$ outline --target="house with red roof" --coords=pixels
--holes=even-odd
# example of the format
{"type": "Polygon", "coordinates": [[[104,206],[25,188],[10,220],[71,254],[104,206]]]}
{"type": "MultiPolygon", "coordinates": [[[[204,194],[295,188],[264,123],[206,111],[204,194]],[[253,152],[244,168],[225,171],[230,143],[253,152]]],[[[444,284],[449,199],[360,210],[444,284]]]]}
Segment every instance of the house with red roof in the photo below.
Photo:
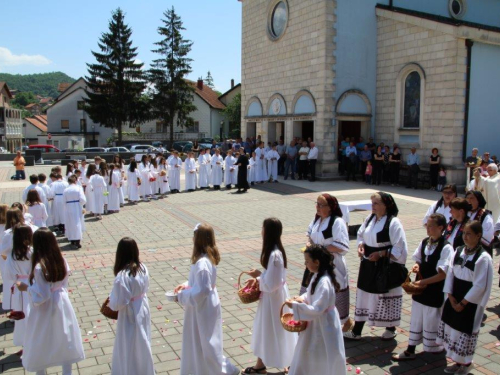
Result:
{"type": "Polygon", "coordinates": [[[10,103],[13,97],[5,81],[0,83],[0,145],[13,153],[17,148],[22,146],[22,121],[21,110],[17,109],[11,107],[10,103]]]}
{"type": "Polygon", "coordinates": [[[38,144],[38,136],[47,136],[47,115],[35,115],[31,117],[27,117],[23,119],[23,137],[24,141],[23,144],[27,145],[38,144]]]}

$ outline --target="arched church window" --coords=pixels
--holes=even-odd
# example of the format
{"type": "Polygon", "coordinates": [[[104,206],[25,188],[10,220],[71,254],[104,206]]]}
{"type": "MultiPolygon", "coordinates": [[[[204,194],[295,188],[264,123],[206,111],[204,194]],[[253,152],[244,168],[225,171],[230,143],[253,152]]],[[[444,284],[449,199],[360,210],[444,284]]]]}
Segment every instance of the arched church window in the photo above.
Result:
{"type": "Polygon", "coordinates": [[[418,72],[413,71],[406,77],[404,85],[404,109],[403,128],[419,128],[420,126],[421,87],[421,78],[418,72]]]}

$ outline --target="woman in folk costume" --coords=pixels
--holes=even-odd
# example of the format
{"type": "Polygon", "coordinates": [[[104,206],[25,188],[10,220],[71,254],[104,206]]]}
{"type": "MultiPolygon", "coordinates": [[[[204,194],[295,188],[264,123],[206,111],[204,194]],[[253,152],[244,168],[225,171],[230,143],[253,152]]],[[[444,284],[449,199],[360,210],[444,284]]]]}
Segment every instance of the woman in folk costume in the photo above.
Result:
{"type": "Polygon", "coordinates": [[[456,364],[445,369],[445,373],[468,374],[473,368],[473,359],[485,308],[490,297],[493,275],[493,267],[491,258],[481,245],[482,231],[482,224],[477,221],[468,222],[463,231],[465,245],[457,248],[452,264],[446,278],[444,290],[448,298],[445,303],[442,314],[441,321],[439,325],[437,343],[444,346],[447,353],[447,357],[456,362],[456,364]]]}
{"type": "Polygon", "coordinates": [[[148,160],[148,155],[142,155],[141,160],[139,164],[139,171],[141,175],[142,185],[141,183],[140,189],[143,200],[147,202],[152,196],[152,183],[151,179],[152,177],[151,170],[151,166],[148,160]]]}
{"type": "Polygon", "coordinates": [[[465,226],[469,220],[468,213],[471,207],[469,203],[463,198],[454,198],[450,204],[452,217],[448,224],[444,234],[445,239],[452,245],[454,249],[464,244],[463,239],[462,233],[465,226]]]}
{"type": "MultiPolygon", "coordinates": [[[[13,242],[12,253],[7,258],[5,265],[5,280],[9,280],[13,283],[8,285],[4,282],[4,289],[9,288],[19,281],[24,282],[28,279],[31,271],[31,260],[33,240],[33,234],[32,229],[28,225],[20,224],[13,229],[13,242]]],[[[29,313],[29,297],[26,292],[21,292],[16,288],[12,288],[12,300],[11,309],[14,311],[23,311],[25,315],[24,319],[15,321],[13,340],[14,346],[24,346],[24,337],[26,330],[26,319],[29,313]]],[[[22,355],[22,350],[15,354],[22,355]]]]}
{"type": "Polygon", "coordinates": [[[27,208],[28,212],[33,216],[33,224],[39,227],[47,227],[48,214],[45,206],[42,202],[39,195],[37,190],[33,189],[28,192],[26,203],[27,208]]]}
{"type": "Polygon", "coordinates": [[[431,215],[435,213],[442,214],[446,218],[447,224],[451,218],[451,208],[450,204],[453,199],[457,197],[457,189],[455,184],[448,184],[443,187],[442,192],[442,197],[436,202],[430,206],[422,222],[425,227],[428,219],[431,215]]]}
{"type": "MultiPolygon", "coordinates": [[[[249,275],[258,279],[261,294],[253,326],[252,333],[251,349],[258,358],[256,364],[243,370],[242,374],[258,374],[267,373],[266,367],[285,368],[291,365],[298,334],[286,331],[282,328],[280,320],[280,309],[286,299],[290,297],[286,279],[287,258],[281,239],[283,227],[281,222],[276,218],[269,218],[264,220],[262,231],[263,245],[260,260],[264,272],[253,269],[249,271],[249,275]]],[[[254,280],[249,280],[248,287],[253,286],[254,280]]]]}
{"type": "Polygon", "coordinates": [[[66,206],[65,210],[66,236],[72,245],[77,248],[81,248],[80,242],[82,238],[83,226],[84,225],[82,211],[86,201],[86,199],[82,189],[76,185],[76,177],[73,175],[68,178],[69,187],[65,190],[63,195],[66,206]]]}
{"type": "Polygon", "coordinates": [[[437,333],[444,302],[444,295],[443,290],[446,276],[449,266],[452,262],[454,254],[454,249],[444,238],[442,234],[447,224],[445,217],[441,214],[432,214],[428,219],[426,227],[428,237],[421,242],[413,254],[413,258],[416,263],[413,267],[413,272],[420,272],[423,278],[415,282],[416,285],[426,286],[422,294],[412,296],[410,335],[407,349],[401,353],[393,355],[393,359],[397,361],[414,360],[416,357],[415,352],[416,346],[423,343],[423,352],[438,353],[443,352],[443,346],[436,344],[437,333]]]}
{"type": "Polygon", "coordinates": [[[210,163],[210,159],[205,156],[207,156],[206,149],[202,148],[198,157],[199,173],[199,185],[200,189],[205,189],[209,188],[210,163]]]}
{"type": "Polygon", "coordinates": [[[237,174],[236,167],[234,164],[236,160],[232,155],[232,150],[228,150],[226,158],[224,160],[224,183],[227,189],[231,189],[231,186],[235,177],[237,178],[237,174]]]}
{"type": "Polygon", "coordinates": [[[372,204],[372,213],[365,221],[358,231],[357,239],[358,245],[358,254],[361,260],[357,286],[355,317],[355,324],[353,330],[344,333],[345,339],[360,340],[363,327],[366,322],[371,326],[386,328],[381,340],[393,340],[396,335],[396,327],[400,325],[403,294],[401,285],[408,274],[405,266],[407,255],[407,243],[403,227],[397,216],[399,210],[393,198],[389,193],[377,192],[371,196],[372,204]],[[390,262],[391,271],[384,283],[380,282],[378,274],[385,269],[386,262],[390,262]]]}
{"type": "Polygon", "coordinates": [[[31,259],[31,271],[28,281],[15,283],[19,291],[28,291],[30,298],[30,310],[26,324],[27,328],[24,340],[24,350],[22,360],[23,367],[28,371],[34,372],[38,375],[46,374],[47,367],[62,366],[62,375],[70,375],[72,364],[85,359],[80,330],[77,319],[68,295],[68,280],[70,272],[69,266],[63,257],[53,233],[48,228],[40,228],[33,235],[33,253],[31,259]],[[45,343],[46,338],[50,338],[50,344],[45,343]]]}
{"type": "Polygon", "coordinates": [[[159,158],[158,171],[158,176],[157,178],[159,182],[159,191],[162,198],[166,196],[166,194],[170,192],[170,187],[168,179],[168,171],[169,167],[167,163],[165,158],[163,156],[159,158]]]}
{"type": "Polygon", "coordinates": [[[235,375],[239,373],[238,369],[223,355],[223,341],[221,307],[220,301],[216,287],[217,271],[217,265],[220,261],[220,255],[215,240],[214,228],[207,224],[199,224],[195,227],[193,253],[191,259],[192,264],[187,282],[176,287],[175,291],[178,295],[178,301],[185,309],[183,328],[181,363],[180,374],[185,375],[221,375],[226,374],[235,375]]]}
{"type": "Polygon", "coordinates": [[[211,161],[212,172],[211,175],[211,182],[214,188],[214,190],[220,190],[220,185],[222,184],[223,174],[223,158],[220,154],[220,150],[221,149],[217,148],[214,155],[212,156],[211,161]]]}
{"type": "Polygon", "coordinates": [[[252,155],[250,159],[249,158],[248,173],[248,183],[250,183],[253,187],[255,180],[256,182],[256,166],[257,162],[256,157],[256,153],[252,151],[252,155]]]}
{"type": "Polygon", "coordinates": [[[87,213],[92,215],[95,213],[94,202],[94,196],[92,187],[90,183],[90,179],[95,173],[96,169],[96,165],[92,163],[87,167],[85,175],[82,176],[82,186],[83,186],[86,198],[86,203],[85,208],[87,213]]]}
{"type": "Polygon", "coordinates": [[[149,287],[149,274],[147,268],[139,259],[139,251],[136,241],[128,237],[120,239],[117,248],[114,269],[115,281],[109,299],[109,308],[118,312],[118,316],[111,368],[111,373],[118,375],[134,375],[138,374],[155,375],[151,346],[151,317],[147,294],[149,287]]]}
{"type": "MultiPolygon", "coordinates": [[[[347,263],[345,257],[349,250],[349,238],[347,225],[342,218],[342,213],[337,199],[329,194],[324,193],[318,196],[316,202],[316,215],[309,225],[307,233],[307,247],[315,244],[325,246],[332,254],[334,262],[336,279],[340,286],[340,290],[336,291],[336,305],[341,321],[344,326],[344,330],[348,330],[352,325],[352,321],[349,316],[349,279],[347,263]]],[[[300,293],[302,294],[306,293],[310,276],[310,271],[306,268],[304,272],[300,293]]]]}
{"type": "Polygon", "coordinates": [[[196,163],[193,152],[189,152],[187,158],[186,158],[184,163],[185,175],[185,190],[189,192],[195,191],[197,184],[197,178],[196,174],[197,168],[196,163]]]}
{"type": "Polygon", "coordinates": [[[89,182],[93,193],[93,199],[94,213],[98,220],[102,220],[102,214],[104,213],[104,209],[105,201],[104,201],[107,184],[103,176],[101,175],[102,171],[96,171],[91,177],[89,182]]]}
{"type": "Polygon", "coordinates": [[[276,145],[273,145],[272,149],[271,150],[267,152],[266,156],[268,168],[268,176],[267,180],[271,180],[278,184],[278,161],[280,157],[277,151],[276,150],[276,145]]]}
{"type": "Polygon", "coordinates": [[[128,191],[128,201],[133,204],[137,204],[140,199],[140,185],[142,182],[140,173],[137,168],[137,162],[134,160],[132,160],[127,171],[128,191]]]}
{"type": "Polygon", "coordinates": [[[336,293],[340,287],[336,280],[334,262],[331,254],[323,245],[312,245],[306,249],[304,254],[305,264],[310,273],[311,278],[306,293],[299,297],[287,301],[287,305],[293,309],[293,316],[296,321],[307,321],[308,325],[305,331],[300,333],[289,372],[290,375],[318,374],[325,374],[346,375],[346,360],[344,344],[342,334],[342,327],[336,306],[336,293]]]}
{"type": "Polygon", "coordinates": [[[109,164],[110,171],[108,183],[109,190],[108,203],[108,212],[119,212],[120,208],[120,190],[122,183],[122,178],[121,171],[119,165],[109,164]]]}
{"type": "Polygon", "coordinates": [[[63,198],[63,192],[68,186],[67,182],[63,180],[61,175],[57,173],[56,180],[51,185],[51,191],[50,195],[53,197],[52,212],[52,219],[53,225],[58,227],[59,232],[64,233],[64,210],[65,206],[63,198]]]}
{"type": "Polygon", "coordinates": [[[182,165],[182,160],[179,156],[178,151],[174,151],[169,162],[169,171],[168,178],[170,186],[172,193],[179,193],[180,189],[180,176],[182,165]]]}
{"type": "Polygon", "coordinates": [[[124,160],[118,155],[120,154],[116,154],[113,159],[113,164],[118,167],[121,173],[122,180],[122,184],[119,189],[120,203],[120,208],[121,206],[122,208],[125,203],[124,185],[124,181],[126,180],[124,160]]]}
{"type": "Polygon", "coordinates": [[[491,244],[494,238],[494,223],[492,215],[490,211],[485,209],[486,201],[483,196],[481,192],[477,191],[468,191],[465,196],[467,201],[471,207],[471,209],[468,213],[469,218],[471,221],[475,220],[481,222],[483,230],[483,235],[481,240],[481,244],[486,251],[492,256],[492,248],[491,244]]]}

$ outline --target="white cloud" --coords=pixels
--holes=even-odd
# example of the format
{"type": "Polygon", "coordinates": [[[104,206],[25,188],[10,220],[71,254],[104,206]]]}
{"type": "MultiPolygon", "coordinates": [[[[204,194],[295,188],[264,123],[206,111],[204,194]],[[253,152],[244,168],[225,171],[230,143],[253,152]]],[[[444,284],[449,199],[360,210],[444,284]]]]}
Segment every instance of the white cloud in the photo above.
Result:
{"type": "Polygon", "coordinates": [[[13,54],[9,49],[0,46],[0,67],[26,65],[38,66],[43,65],[47,65],[53,63],[49,59],[41,55],[28,55],[24,54],[18,55],[13,54]]]}

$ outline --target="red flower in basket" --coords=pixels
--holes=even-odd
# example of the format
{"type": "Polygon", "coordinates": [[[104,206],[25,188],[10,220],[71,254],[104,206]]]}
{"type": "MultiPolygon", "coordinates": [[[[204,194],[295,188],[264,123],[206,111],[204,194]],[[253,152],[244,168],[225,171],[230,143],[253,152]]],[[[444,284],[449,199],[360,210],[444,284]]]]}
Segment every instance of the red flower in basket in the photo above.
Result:
{"type": "Polygon", "coordinates": [[[156,178],[155,177],[151,177],[150,176],[149,181],[152,182],[156,181],[156,178]]]}
{"type": "Polygon", "coordinates": [[[286,323],[291,326],[300,326],[301,324],[301,322],[300,321],[290,320],[286,323]]]}

